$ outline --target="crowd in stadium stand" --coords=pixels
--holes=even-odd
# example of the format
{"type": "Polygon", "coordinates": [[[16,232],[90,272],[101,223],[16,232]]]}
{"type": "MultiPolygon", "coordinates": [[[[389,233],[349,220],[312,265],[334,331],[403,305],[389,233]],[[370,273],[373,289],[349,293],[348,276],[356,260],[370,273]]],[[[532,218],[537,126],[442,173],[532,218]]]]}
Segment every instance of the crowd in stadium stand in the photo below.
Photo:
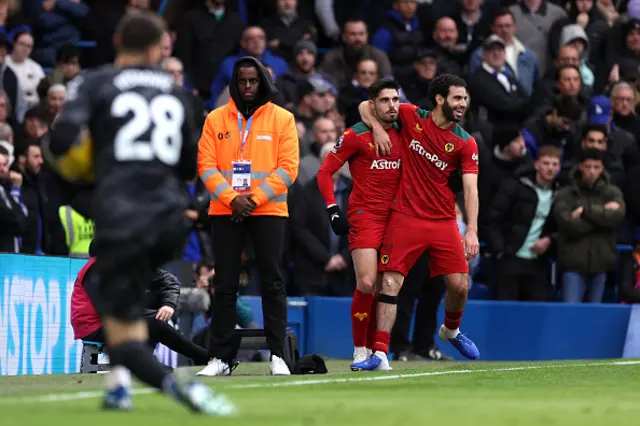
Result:
{"type": "MultiPolygon", "coordinates": [[[[189,0],[0,0],[0,252],[83,256],[73,240],[91,232],[91,223],[68,206],[60,188],[62,184],[44,164],[39,143],[64,103],[67,83],[82,71],[113,61],[112,33],[122,15],[151,7],[166,19],[170,30],[163,39],[163,66],[190,94],[200,128],[208,112],[229,101],[228,85],[235,59],[247,55],[258,58],[270,70],[279,90],[274,102],[295,113],[300,143],[300,171],[289,195],[290,212],[285,259],[288,295],[352,296],[355,280],[347,239],[332,233],[315,177],[323,158],[345,129],[361,120],[356,107],[368,97],[367,88],[379,77],[393,76],[401,83],[403,100],[430,109],[433,101],[426,96],[429,82],[440,73],[453,73],[467,79],[471,104],[461,125],[477,139],[480,155],[480,236],[483,258],[472,267],[475,296],[511,300],[553,300],[603,302],[638,302],[636,237],[640,236],[640,122],[638,105],[640,85],[640,0],[579,0],[189,0]]],[[[207,212],[209,196],[200,181],[187,182],[198,217],[182,259],[195,263],[212,255],[207,212]]],[[[251,247],[247,243],[243,288],[247,294],[258,291],[251,247]]],[[[334,179],[339,202],[346,203],[352,184],[347,168],[334,179]]],[[[464,212],[460,210],[459,222],[464,229],[464,212]]]]}

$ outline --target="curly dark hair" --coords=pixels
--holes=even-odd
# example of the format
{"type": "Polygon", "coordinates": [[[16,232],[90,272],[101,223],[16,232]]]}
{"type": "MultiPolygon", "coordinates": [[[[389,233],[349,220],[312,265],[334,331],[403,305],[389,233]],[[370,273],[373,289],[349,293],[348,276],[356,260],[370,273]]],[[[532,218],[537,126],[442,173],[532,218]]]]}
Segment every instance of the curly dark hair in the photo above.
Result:
{"type": "Polygon", "coordinates": [[[440,95],[445,98],[448,96],[450,87],[467,87],[465,80],[458,76],[451,74],[445,74],[440,75],[433,79],[429,86],[428,95],[434,106],[437,105],[436,98],[437,95],[440,95]]]}

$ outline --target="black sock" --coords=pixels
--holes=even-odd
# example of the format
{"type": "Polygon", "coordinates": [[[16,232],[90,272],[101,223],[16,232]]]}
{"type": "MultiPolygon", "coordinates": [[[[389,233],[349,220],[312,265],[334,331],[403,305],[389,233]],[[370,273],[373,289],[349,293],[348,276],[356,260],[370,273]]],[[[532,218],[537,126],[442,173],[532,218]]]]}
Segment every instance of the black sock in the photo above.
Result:
{"type": "Polygon", "coordinates": [[[145,383],[157,389],[162,389],[162,384],[164,379],[169,373],[157,359],[149,348],[144,342],[138,341],[131,341],[109,348],[109,353],[112,365],[121,365],[129,369],[133,375],[145,383]]]}
{"type": "Polygon", "coordinates": [[[206,365],[209,360],[208,351],[201,347],[190,341],[178,331],[165,322],[150,317],[147,321],[150,338],[161,343],[176,352],[192,359],[196,365],[206,365]]]}

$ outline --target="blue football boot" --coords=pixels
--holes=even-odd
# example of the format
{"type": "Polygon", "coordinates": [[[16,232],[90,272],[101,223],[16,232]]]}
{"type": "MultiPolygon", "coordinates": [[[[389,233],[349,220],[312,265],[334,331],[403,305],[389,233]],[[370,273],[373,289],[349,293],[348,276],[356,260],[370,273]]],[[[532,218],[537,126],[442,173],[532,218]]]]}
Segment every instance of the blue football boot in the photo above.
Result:
{"type": "Polygon", "coordinates": [[[479,351],[474,343],[468,338],[464,334],[460,333],[454,338],[446,338],[445,333],[446,327],[442,325],[439,331],[439,336],[442,340],[447,341],[453,345],[458,351],[461,355],[469,359],[475,360],[480,357],[479,351]]]}

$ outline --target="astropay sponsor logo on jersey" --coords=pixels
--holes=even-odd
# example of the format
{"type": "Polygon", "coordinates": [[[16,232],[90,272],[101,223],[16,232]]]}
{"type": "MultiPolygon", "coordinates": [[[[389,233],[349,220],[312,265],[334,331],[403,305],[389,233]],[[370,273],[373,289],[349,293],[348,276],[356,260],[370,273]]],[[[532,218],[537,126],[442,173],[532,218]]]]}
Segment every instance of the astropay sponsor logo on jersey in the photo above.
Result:
{"type": "Polygon", "coordinates": [[[377,159],[379,160],[374,160],[371,165],[370,169],[381,170],[395,170],[399,169],[401,164],[401,160],[394,161],[390,161],[385,159],[377,159]]]}
{"type": "Polygon", "coordinates": [[[423,156],[428,160],[432,162],[436,167],[444,171],[449,164],[443,161],[436,155],[428,152],[423,147],[419,142],[414,139],[410,144],[410,148],[417,152],[419,155],[423,156]]]}

